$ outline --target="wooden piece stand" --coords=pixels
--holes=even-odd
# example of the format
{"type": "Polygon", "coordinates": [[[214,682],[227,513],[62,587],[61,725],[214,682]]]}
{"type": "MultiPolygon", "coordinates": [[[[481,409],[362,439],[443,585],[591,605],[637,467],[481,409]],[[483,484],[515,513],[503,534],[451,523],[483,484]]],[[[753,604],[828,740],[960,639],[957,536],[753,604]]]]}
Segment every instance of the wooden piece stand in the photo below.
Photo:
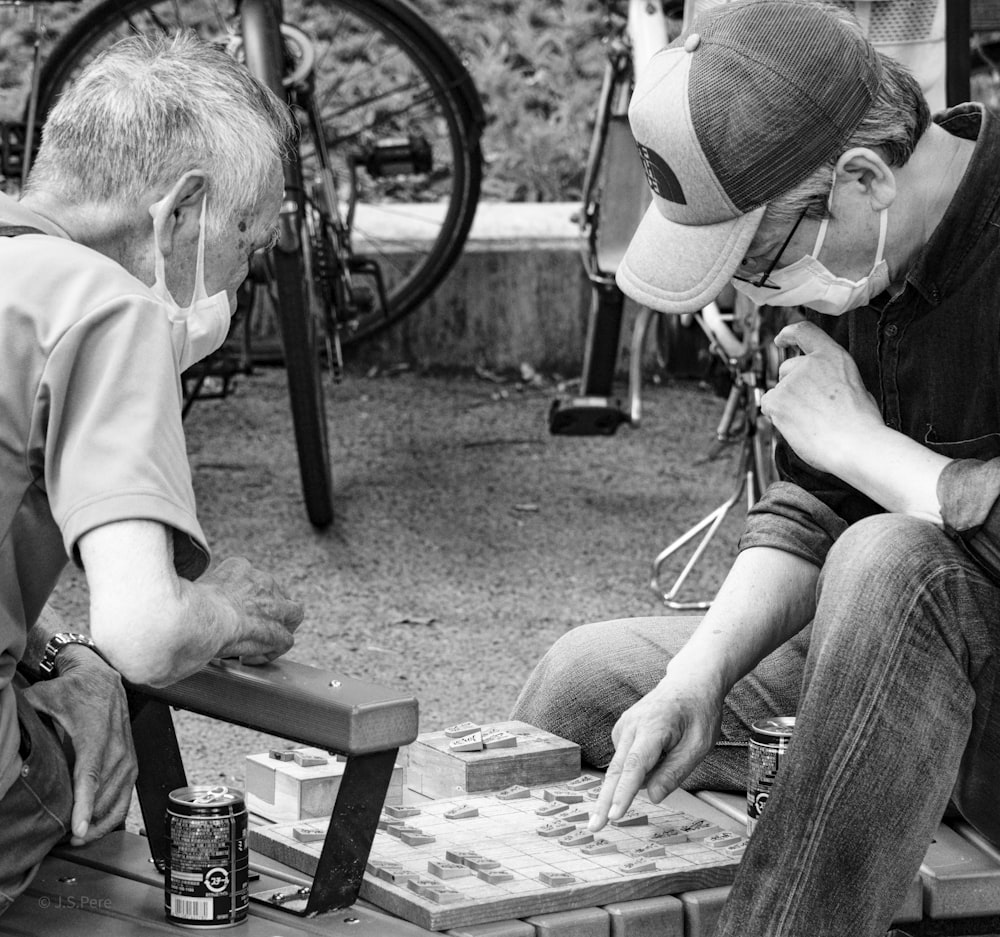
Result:
{"type": "Polygon", "coordinates": [[[516,736],[517,747],[487,748],[483,751],[467,752],[453,751],[450,746],[454,739],[447,737],[444,730],[422,734],[407,750],[406,783],[411,790],[430,798],[456,798],[468,793],[496,790],[515,785],[528,787],[555,783],[576,777],[582,772],[579,745],[517,720],[484,725],[482,730],[498,730],[516,736]]]}

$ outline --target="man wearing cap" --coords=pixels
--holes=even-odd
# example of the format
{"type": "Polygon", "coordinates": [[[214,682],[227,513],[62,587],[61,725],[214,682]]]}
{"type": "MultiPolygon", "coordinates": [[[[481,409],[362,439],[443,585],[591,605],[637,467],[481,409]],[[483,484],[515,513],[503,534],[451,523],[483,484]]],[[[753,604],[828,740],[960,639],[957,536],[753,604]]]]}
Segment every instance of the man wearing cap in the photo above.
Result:
{"type": "Polygon", "coordinates": [[[792,0],[758,0],[720,7],[652,60],[635,90],[629,116],[654,196],[617,275],[622,289],[639,302],[665,312],[696,311],[730,281],[758,303],[807,306],[807,319],[779,332],[777,344],[803,353],[786,361],[762,406],[784,439],[777,456],[781,477],[752,509],[734,566],[705,617],[629,619],[574,628],[545,655],[522,692],[513,716],[579,741],[588,762],[608,769],[590,828],[622,815],[640,786],[656,801],[678,786],[745,791],[749,726],[771,715],[797,715],[792,746],[743,861],[715,934],[723,937],[885,934],[950,802],[989,840],[1000,845],[996,784],[1000,771],[1000,161],[1000,127],[980,105],[964,105],[930,118],[919,89],[904,68],[877,54],[839,10],[792,0]]]}

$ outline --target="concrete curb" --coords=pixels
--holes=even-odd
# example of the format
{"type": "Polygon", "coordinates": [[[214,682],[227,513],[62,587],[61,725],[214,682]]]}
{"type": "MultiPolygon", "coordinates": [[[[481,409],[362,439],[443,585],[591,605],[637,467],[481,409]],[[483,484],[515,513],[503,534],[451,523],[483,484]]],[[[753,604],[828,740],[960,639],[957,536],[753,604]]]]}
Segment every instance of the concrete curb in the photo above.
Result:
{"type": "Polygon", "coordinates": [[[384,335],[368,343],[359,353],[365,362],[465,368],[479,366],[501,370],[527,363],[541,371],[578,375],[582,361],[590,291],[580,256],[580,239],[574,215],[580,208],[578,203],[511,203],[481,202],[464,251],[453,270],[424,306],[384,335]]]}

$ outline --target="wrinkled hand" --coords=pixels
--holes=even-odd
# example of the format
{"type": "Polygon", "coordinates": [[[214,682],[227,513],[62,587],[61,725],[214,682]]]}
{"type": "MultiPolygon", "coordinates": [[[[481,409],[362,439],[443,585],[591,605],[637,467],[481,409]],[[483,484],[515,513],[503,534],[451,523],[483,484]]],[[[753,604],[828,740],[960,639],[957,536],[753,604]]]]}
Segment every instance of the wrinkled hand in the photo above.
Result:
{"type": "Polygon", "coordinates": [[[127,814],[137,773],[127,702],[119,674],[90,649],[70,645],[59,651],[58,674],[54,679],[35,683],[24,691],[23,696],[38,711],[47,714],[63,729],[71,742],[75,756],[73,771],[73,804],[71,820],[72,844],[79,845],[94,840],[119,827],[127,814]]]}
{"type": "Polygon", "coordinates": [[[721,730],[723,696],[693,675],[672,676],[668,674],[656,688],[622,714],[611,733],[617,751],[607,769],[605,781],[591,814],[589,829],[596,832],[610,819],[618,819],[625,813],[639,789],[645,786],[650,800],[657,804],[674,790],[711,749],[721,730]]]}
{"type": "Polygon", "coordinates": [[[854,361],[843,348],[812,322],[800,321],[783,328],[773,340],[779,348],[798,348],[804,353],[781,362],[778,384],[763,396],[761,409],[797,455],[816,469],[840,475],[842,462],[863,443],[866,433],[885,427],[875,400],[865,387],[854,361]]]}
{"type": "Polygon", "coordinates": [[[244,664],[265,664],[286,653],[293,645],[295,631],[303,619],[304,612],[301,604],[290,599],[283,589],[270,574],[254,568],[245,558],[236,557],[223,560],[215,569],[201,577],[200,582],[213,584],[224,592],[241,614],[240,635],[219,656],[228,658],[239,657],[244,664]]]}

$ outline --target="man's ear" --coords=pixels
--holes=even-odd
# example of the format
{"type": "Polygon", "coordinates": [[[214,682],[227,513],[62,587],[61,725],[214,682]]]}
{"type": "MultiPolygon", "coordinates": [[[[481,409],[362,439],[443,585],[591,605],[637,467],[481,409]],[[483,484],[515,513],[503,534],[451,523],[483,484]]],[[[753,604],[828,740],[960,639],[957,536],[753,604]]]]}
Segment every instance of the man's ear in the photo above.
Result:
{"type": "Polygon", "coordinates": [[[889,207],[896,198],[896,186],[895,177],[890,167],[875,150],[865,147],[854,147],[844,152],[838,159],[835,170],[837,187],[853,188],[855,193],[864,197],[870,202],[873,210],[879,211],[889,207]]]}
{"type": "Polygon", "coordinates": [[[174,249],[177,241],[189,238],[197,239],[200,227],[200,218],[203,202],[207,189],[207,176],[202,170],[190,170],[180,177],[162,197],[150,207],[149,211],[153,218],[154,229],[164,256],[169,256],[174,249]]]}

